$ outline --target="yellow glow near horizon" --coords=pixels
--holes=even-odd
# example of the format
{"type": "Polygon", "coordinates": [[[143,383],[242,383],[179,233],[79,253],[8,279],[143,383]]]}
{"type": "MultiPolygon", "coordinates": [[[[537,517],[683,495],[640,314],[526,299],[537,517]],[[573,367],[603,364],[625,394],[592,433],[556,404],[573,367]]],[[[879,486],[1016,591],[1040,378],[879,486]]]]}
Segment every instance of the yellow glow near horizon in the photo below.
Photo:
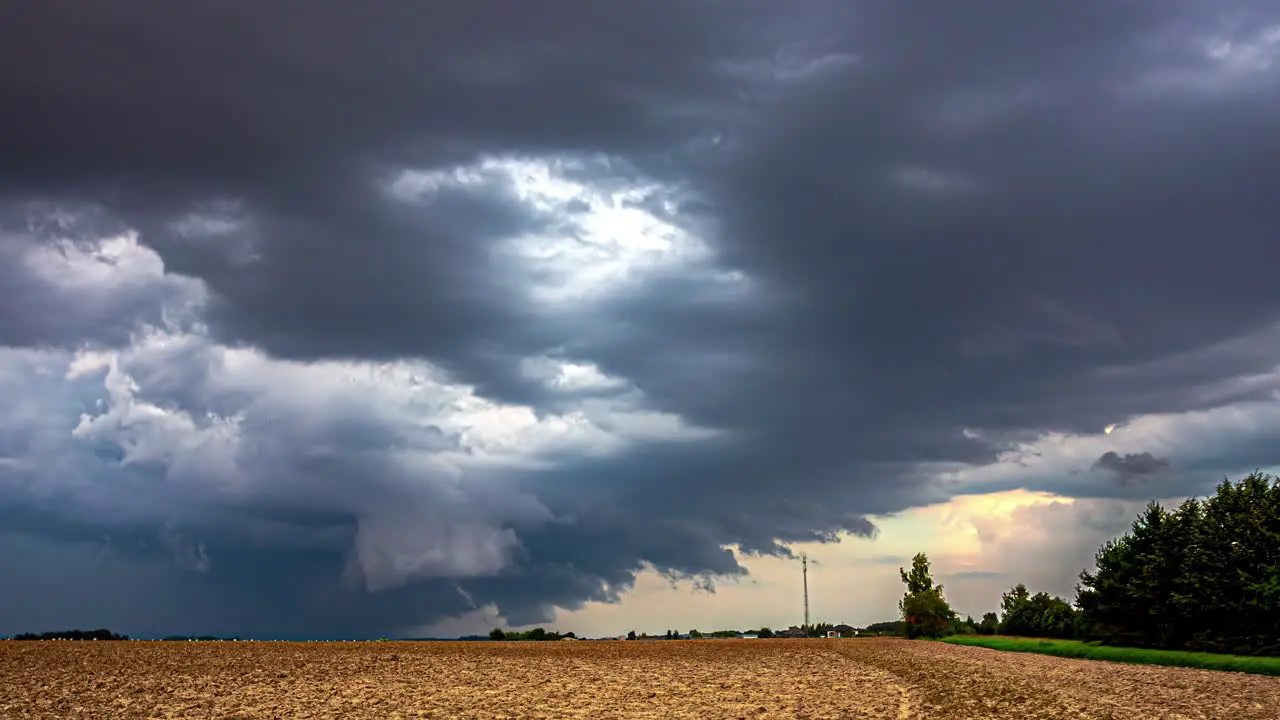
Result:
{"type": "MultiPolygon", "coordinates": [[[[872,517],[881,532],[874,538],[849,537],[839,544],[806,543],[793,546],[793,552],[808,554],[812,618],[816,621],[848,622],[856,625],[894,618],[902,590],[897,568],[908,565],[913,554],[923,551],[933,560],[935,578],[966,571],[1002,572],[1002,558],[990,556],[984,541],[999,543],[1018,524],[1017,514],[1025,508],[1055,503],[1072,504],[1072,499],[1050,493],[1018,489],[1003,492],[957,496],[944,503],[908,509],[890,516],[872,517]],[[979,536],[978,526],[983,526],[986,536],[979,536]]],[[[718,580],[716,594],[696,593],[686,581],[674,588],[653,569],[639,573],[635,587],[616,604],[589,602],[576,611],[560,611],[548,626],[594,636],[625,633],[628,629],[660,633],[668,629],[783,627],[800,622],[801,596],[799,561],[772,557],[743,557],[736,548],[730,547],[750,573],[746,578],[718,580]]],[[[948,588],[962,612],[977,613],[996,606],[1005,580],[999,577],[949,582],[948,588]]],[[[493,615],[445,625],[440,631],[442,635],[463,634],[476,625],[484,631],[502,621],[493,615]]]]}

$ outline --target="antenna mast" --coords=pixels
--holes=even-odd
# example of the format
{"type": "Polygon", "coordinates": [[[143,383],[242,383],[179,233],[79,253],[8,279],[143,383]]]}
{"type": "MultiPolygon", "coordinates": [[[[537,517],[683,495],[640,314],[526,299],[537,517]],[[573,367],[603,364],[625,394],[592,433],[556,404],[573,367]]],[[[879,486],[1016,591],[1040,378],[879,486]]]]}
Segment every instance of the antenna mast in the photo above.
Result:
{"type": "Polygon", "coordinates": [[[809,609],[809,599],[807,583],[807,554],[802,553],[801,557],[802,563],[802,572],[804,596],[804,626],[808,630],[810,620],[809,609]]]}

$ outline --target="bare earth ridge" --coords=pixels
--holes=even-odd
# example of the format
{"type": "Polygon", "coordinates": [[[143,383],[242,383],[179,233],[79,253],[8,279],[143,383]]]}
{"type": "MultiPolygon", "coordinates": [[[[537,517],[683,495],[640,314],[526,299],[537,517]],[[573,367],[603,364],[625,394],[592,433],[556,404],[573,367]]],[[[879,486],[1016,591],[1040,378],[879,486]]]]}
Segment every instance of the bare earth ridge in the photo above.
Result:
{"type": "Polygon", "coordinates": [[[503,718],[729,718],[886,719],[933,718],[1112,718],[1272,720],[1280,719],[1280,678],[1185,669],[1123,665],[902,640],[741,640],[636,642],[448,643],[302,643],[0,642],[0,718],[198,718],[252,720],[274,718],[437,718],[485,720],[503,718]]]}

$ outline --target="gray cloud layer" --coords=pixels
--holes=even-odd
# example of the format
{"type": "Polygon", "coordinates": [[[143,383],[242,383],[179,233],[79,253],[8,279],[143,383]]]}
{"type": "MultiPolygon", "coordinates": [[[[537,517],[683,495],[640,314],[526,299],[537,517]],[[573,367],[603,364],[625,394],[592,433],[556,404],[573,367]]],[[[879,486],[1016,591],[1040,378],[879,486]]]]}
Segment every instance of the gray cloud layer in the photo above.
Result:
{"type": "MultiPolygon", "coordinates": [[[[98,2],[72,12],[46,3],[0,8],[0,313],[1,385],[13,408],[0,427],[0,504],[7,528],[91,564],[105,552],[154,583],[221,600],[193,617],[155,620],[169,630],[387,632],[492,603],[516,623],[625,591],[643,562],[680,578],[742,573],[733,552],[787,553],[786,544],[875,532],[866,517],[948,497],[945,473],[1035,460],[1025,446],[1047,433],[1088,433],[1147,414],[1210,412],[1230,406],[1264,418],[1193,457],[1158,461],[1156,447],[1114,446],[1077,463],[1026,476],[995,473],[982,489],[1029,485],[1081,496],[1179,495],[1200,490],[1218,474],[1277,462],[1271,444],[1248,444],[1272,417],[1280,294],[1273,277],[1277,223],[1268,191],[1280,187],[1280,12],[1266,2],[1015,3],[887,3],[635,2],[530,7],[483,3],[98,2]],[[1160,487],[1071,474],[1106,452],[1098,464],[1125,479],[1162,462],[1188,472],[1160,487]],[[642,251],[623,243],[639,216],[671,244],[642,251]],[[592,369],[559,382],[562,361],[592,369]]],[[[48,623],[35,590],[10,601],[9,616],[48,623]]],[[[111,621],[123,629],[146,627],[148,607],[111,621]]]]}

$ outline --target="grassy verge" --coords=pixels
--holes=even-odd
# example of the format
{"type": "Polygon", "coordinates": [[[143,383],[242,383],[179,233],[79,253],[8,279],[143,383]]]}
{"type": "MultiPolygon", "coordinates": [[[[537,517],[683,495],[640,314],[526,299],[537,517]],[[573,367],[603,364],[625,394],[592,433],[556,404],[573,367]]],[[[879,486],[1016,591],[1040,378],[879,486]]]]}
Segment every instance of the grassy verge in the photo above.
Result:
{"type": "Polygon", "coordinates": [[[982,647],[1011,652],[1031,652],[1055,656],[1127,663],[1183,667],[1223,671],[1231,671],[1280,677],[1280,656],[1243,656],[1207,653],[1106,646],[1077,641],[1006,637],[964,636],[951,636],[942,641],[953,644],[982,647]]]}

